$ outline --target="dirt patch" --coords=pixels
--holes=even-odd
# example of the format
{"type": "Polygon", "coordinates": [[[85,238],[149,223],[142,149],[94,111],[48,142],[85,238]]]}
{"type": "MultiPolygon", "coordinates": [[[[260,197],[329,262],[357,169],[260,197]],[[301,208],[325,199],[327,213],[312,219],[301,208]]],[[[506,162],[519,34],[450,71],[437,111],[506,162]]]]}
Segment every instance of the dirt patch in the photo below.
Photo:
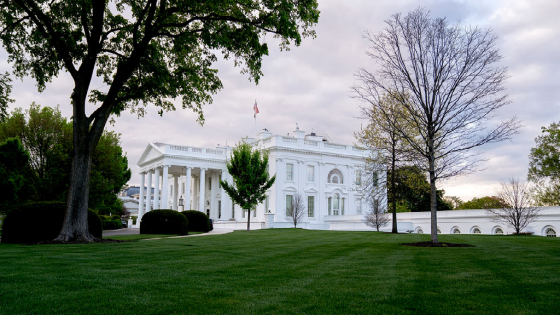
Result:
{"type": "Polygon", "coordinates": [[[96,239],[92,242],[78,241],[65,242],[55,241],[45,241],[36,243],[28,244],[29,245],[39,245],[58,244],[85,244],[106,243],[125,243],[130,242],[132,241],[125,240],[105,239],[96,239]]]}
{"type": "Polygon", "coordinates": [[[425,241],[427,242],[404,243],[398,244],[401,245],[405,246],[426,247],[475,247],[474,245],[466,244],[449,243],[445,242],[434,243],[430,241],[425,241]]]}

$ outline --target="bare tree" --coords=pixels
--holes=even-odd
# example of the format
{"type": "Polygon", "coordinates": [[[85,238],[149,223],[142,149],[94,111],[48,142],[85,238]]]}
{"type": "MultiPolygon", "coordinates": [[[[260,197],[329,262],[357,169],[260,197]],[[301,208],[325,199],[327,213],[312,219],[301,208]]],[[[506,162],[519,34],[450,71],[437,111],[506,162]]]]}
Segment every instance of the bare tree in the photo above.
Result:
{"type": "Polygon", "coordinates": [[[370,207],[370,211],[365,214],[366,225],[374,228],[379,232],[380,228],[386,226],[391,220],[389,213],[386,212],[385,209],[380,208],[379,203],[379,199],[373,198],[367,198],[366,201],[370,207]]]}
{"type": "Polygon", "coordinates": [[[497,197],[501,199],[504,203],[503,207],[496,209],[487,209],[486,212],[495,222],[502,222],[511,227],[515,230],[516,234],[518,234],[531,223],[535,221],[539,215],[540,209],[533,206],[533,204],[530,192],[530,186],[525,182],[520,182],[519,179],[510,178],[507,182],[501,182],[501,187],[499,191],[497,191],[497,197]]]}
{"type": "Polygon", "coordinates": [[[405,16],[396,14],[386,21],[387,27],[376,36],[368,32],[365,37],[371,45],[367,53],[377,64],[377,71],[371,72],[363,68],[356,73],[358,81],[353,87],[354,97],[379,109],[388,122],[389,115],[381,105],[381,99],[388,93],[397,93],[411,97],[399,99],[405,109],[402,118],[409,123],[393,125],[422,158],[419,164],[430,174],[431,241],[438,244],[437,222],[436,181],[475,171],[479,158],[468,151],[485,144],[509,139],[518,132],[520,125],[516,117],[501,122],[489,130],[487,124],[494,119],[496,110],[510,103],[506,95],[502,94],[504,81],[508,78],[507,68],[495,65],[503,58],[496,46],[497,37],[489,30],[482,30],[476,27],[464,27],[458,24],[450,25],[445,18],[431,18],[429,11],[419,8],[405,16]],[[411,137],[401,126],[413,126],[418,132],[411,137]]]}
{"type": "Polygon", "coordinates": [[[289,204],[287,209],[286,218],[288,220],[294,224],[295,229],[299,223],[303,222],[303,219],[307,216],[307,212],[303,197],[300,193],[295,193],[292,198],[291,204],[289,204]]]}

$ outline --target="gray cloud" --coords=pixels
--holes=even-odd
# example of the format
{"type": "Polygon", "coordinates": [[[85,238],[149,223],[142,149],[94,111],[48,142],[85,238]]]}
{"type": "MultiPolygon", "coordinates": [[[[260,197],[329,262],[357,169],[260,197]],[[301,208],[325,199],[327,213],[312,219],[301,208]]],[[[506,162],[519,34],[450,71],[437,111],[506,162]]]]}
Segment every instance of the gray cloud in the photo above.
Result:
{"type": "MultiPolygon", "coordinates": [[[[107,128],[122,133],[122,144],[128,156],[133,174],[131,184],[139,183],[137,161],[148,143],[156,141],[195,146],[212,147],[226,142],[231,145],[245,136],[255,134],[252,106],[256,97],[260,111],[257,119],[256,129],[267,128],[274,133],[285,134],[294,130],[296,121],[303,130],[328,134],[335,142],[354,143],[353,133],[360,128],[358,103],[349,97],[355,71],[361,67],[372,69],[376,65],[363,54],[369,45],[362,37],[365,31],[379,32],[384,26],[384,20],[398,12],[405,13],[421,6],[432,11],[432,16],[447,17],[448,21],[490,28],[500,37],[498,44],[511,77],[507,82],[506,89],[513,103],[499,112],[498,120],[517,115],[526,126],[523,132],[511,141],[481,147],[482,156],[488,160],[479,166],[485,170],[473,174],[440,183],[449,195],[459,196],[465,199],[492,194],[499,181],[511,176],[525,178],[528,164],[527,156],[541,127],[560,120],[558,113],[560,88],[557,77],[560,72],[560,21],[556,16],[560,10],[560,1],[483,1],[414,0],[404,1],[345,1],[329,0],[318,3],[321,14],[316,39],[306,38],[300,47],[292,47],[291,51],[279,52],[275,40],[269,35],[266,39],[271,54],[263,59],[263,76],[258,86],[248,80],[231,61],[220,61],[215,64],[225,88],[216,95],[212,104],[204,108],[206,122],[203,127],[196,123],[196,116],[189,110],[179,110],[159,116],[156,108],[148,107],[148,115],[140,120],[127,112],[116,118],[116,124],[107,128]]],[[[37,92],[34,81],[29,78],[15,82],[12,98],[17,100],[13,107],[27,107],[33,101],[50,107],[60,103],[64,116],[72,116],[69,98],[73,86],[69,74],[61,73],[42,94],[37,92]]],[[[0,71],[10,70],[4,49],[0,51],[0,71]]],[[[91,86],[103,88],[103,83],[96,79],[91,86]]]]}

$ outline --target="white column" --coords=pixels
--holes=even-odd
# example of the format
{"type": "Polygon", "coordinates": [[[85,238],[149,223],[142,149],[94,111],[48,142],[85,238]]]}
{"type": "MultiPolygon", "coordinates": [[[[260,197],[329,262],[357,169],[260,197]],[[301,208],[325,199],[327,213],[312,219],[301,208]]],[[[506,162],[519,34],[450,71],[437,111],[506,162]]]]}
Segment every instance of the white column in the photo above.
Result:
{"type": "Polygon", "coordinates": [[[204,208],[205,190],[205,173],[206,169],[204,168],[200,168],[199,188],[199,208],[198,210],[202,212],[205,212],[204,208]]]}
{"type": "Polygon", "coordinates": [[[159,168],[156,168],[155,170],[154,189],[154,209],[160,209],[160,202],[159,204],[160,198],[159,194],[160,190],[160,181],[161,183],[160,176],[160,172],[159,168]]]}
{"type": "Polygon", "coordinates": [[[169,165],[164,165],[163,168],[163,174],[162,193],[162,201],[161,208],[164,209],[169,209],[168,200],[168,179],[169,175],[168,173],[169,169],[169,165]]]}
{"type": "Polygon", "coordinates": [[[178,211],[178,190],[179,183],[178,178],[178,174],[174,174],[173,176],[174,180],[173,193],[173,210],[178,211]]]}
{"type": "MultiPolygon", "coordinates": [[[[231,203],[226,200],[230,198],[229,197],[225,191],[220,185],[218,180],[218,188],[220,192],[220,197],[222,209],[221,210],[221,219],[224,220],[229,220],[231,217],[231,203]]],[[[227,173],[227,169],[222,169],[221,175],[222,181],[224,181],[229,183],[228,178],[229,174],[227,173]]]]}
{"type": "Polygon", "coordinates": [[[147,174],[148,174],[147,183],[146,203],[146,212],[147,212],[151,211],[152,199],[152,178],[153,170],[149,170],[147,174]]]}
{"type": "Polygon", "coordinates": [[[198,193],[197,191],[199,186],[198,184],[197,177],[195,176],[193,176],[192,187],[192,209],[194,210],[198,210],[198,193]]]}
{"type": "Polygon", "coordinates": [[[191,167],[186,167],[185,187],[184,200],[184,206],[185,210],[190,210],[191,194],[190,190],[191,188],[191,167]]]}
{"type": "Polygon", "coordinates": [[[210,212],[211,218],[216,219],[218,219],[218,204],[216,196],[216,192],[218,191],[218,175],[216,171],[212,172],[210,177],[211,185],[212,191],[211,189],[210,200],[210,212]]]}
{"type": "Polygon", "coordinates": [[[144,205],[145,199],[144,199],[145,179],[145,172],[141,172],[140,175],[141,176],[140,183],[139,203],[138,210],[138,219],[141,219],[144,213],[144,205]]]}

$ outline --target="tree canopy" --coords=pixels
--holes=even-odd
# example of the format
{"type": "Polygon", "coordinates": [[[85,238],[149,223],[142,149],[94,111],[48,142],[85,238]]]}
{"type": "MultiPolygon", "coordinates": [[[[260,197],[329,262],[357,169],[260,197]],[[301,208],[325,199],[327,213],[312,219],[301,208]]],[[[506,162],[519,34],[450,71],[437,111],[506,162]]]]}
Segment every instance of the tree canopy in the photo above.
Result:
{"type": "Polygon", "coordinates": [[[534,197],[537,204],[544,206],[556,206],[560,205],[560,123],[553,123],[548,127],[542,127],[542,134],[535,139],[536,147],[531,149],[529,156],[529,162],[528,179],[535,184],[534,197]]]}
{"type": "Polygon", "coordinates": [[[120,114],[125,108],[140,116],[144,115],[148,104],[156,105],[160,113],[175,109],[174,99],[181,99],[181,106],[196,111],[200,123],[204,121],[202,106],[212,102],[212,96],[223,87],[216,70],[211,67],[220,55],[233,61],[258,84],[261,74],[262,57],[268,54],[268,45],[260,40],[268,33],[279,39],[280,49],[289,49],[290,44],[300,45],[303,37],[316,35],[313,29],[319,17],[317,0],[254,0],[232,1],[227,0],[205,1],[159,0],[78,0],[74,1],[54,0],[0,0],[0,37],[16,77],[32,76],[36,81],[39,92],[63,70],[69,73],[74,83],[70,97],[73,108],[73,160],[65,221],[57,241],[65,242],[75,240],[90,242],[94,240],[87,228],[88,195],[90,182],[91,156],[101,137],[106,123],[112,114],[120,114]],[[91,87],[95,75],[106,85],[96,89],[91,87]],[[96,105],[88,117],[85,106],[88,102],[96,105]]]}
{"type": "Polygon", "coordinates": [[[458,210],[475,209],[497,209],[507,207],[507,204],[497,196],[486,196],[478,198],[476,197],[469,201],[461,203],[456,209],[458,210]]]}
{"type": "Polygon", "coordinates": [[[242,140],[233,150],[231,158],[227,162],[227,169],[233,178],[233,183],[228,183],[225,179],[220,180],[220,185],[230,197],[233,202],[241,206],[241,208],[248,211],[247,231],[250,229],[250,211],[258,204],[263,202],[266,197],[266,191],[272,187],[277,175],[270,177],[268,171],[268,162],[269,156],[268,151],[263,151],[256,149],[242,140]]]}
{"type": "Polygon", "coordinates": [[[29,154],[22,145],[18,138],[9,138],[3,141],[0,140],[0,213],[7,212],[13,207],[32,198],[34,194],[33,187],[30,180],[29,167],[29,154]]]}
{"type": "MultiPolygon", "coordinates": [[[[62,117],[59,109],[33,103],[28,110],[24,111],[20,108],[14,109],[0,125],[0,142],[13,137],[20,139],[26,152],[28,152],[29,159],[27,176],[34,189],[33,195],[28,196],[28,199],[43,201],[66,201],[72,160],[72,124],[62,117]]],[[[101,214],[121,214],[122,206],[117,199],[116,195],[128,181],[131,175],[127,158],[120,145],[120,135],[113,132],[105,132],[101,138],[92,156],[91,184],[89,193],[90,201],[90,208],[97,210],[101,214]]]]}

